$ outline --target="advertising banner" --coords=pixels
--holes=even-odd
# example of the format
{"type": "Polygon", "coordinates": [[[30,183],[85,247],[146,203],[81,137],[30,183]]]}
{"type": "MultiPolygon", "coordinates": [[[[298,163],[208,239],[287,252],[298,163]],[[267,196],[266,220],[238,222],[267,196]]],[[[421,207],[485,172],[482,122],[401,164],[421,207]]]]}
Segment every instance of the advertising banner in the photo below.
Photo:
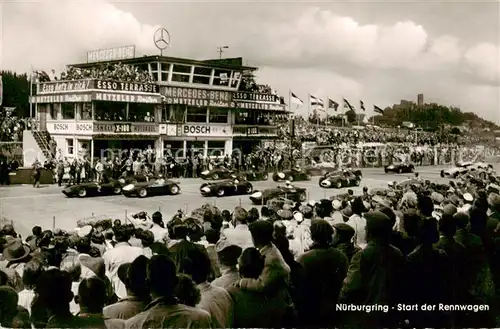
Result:
{"type": "Polygon", "coordinates": [[[93,123],[93,132],[99,134],[105,133],[108,134],[128,134],[126,133],[135,134],[159,134],[159,125],[154,123],[139,123],[121,122],[123,123],[115,122],[108,123],[93,123]]]}
{"type": "Polygon", "coordinates": [[[259,110],[280,111],[285,111],[286,107],[285,106],[287,105],[283,104],[266,103],[252,102],[243,102],[240,101],[236,102],[235,107],[239,109],[259,110]]]}
{"type": "Polygon", "coordinates": [[[196,137],[201,137],[199,136],[208,137],[228,137],[232,134],[231,130],[231,126],[227,125],[221,125],[199,124],[184,124],[177,126],[177,136],[196,137]]]}
{"type": "Polygon", "coordinates": [[[90,102],[92,99],[92,94],[88,93],[89,94],[83,94],[67,93],[69,94],[51,95],[39,95],[31,97],[31,102],[40,104],[49,103],[73,103],[90,102]]]}
{"type": "Polygon", "coordinates": [[[41,83],[37,84],[37,95],[46,94],[54,94],[59,93],[72,92],[85,91],[93,89],[94,84],[94,80],[88,79],[84,80],[57,81],[41,83]]]}
{"type": "Polygon", "coordinates": [[[101,92],[95,92],[92,99],[97,101],[118,102],[134,103],[153,104],[160,104],[162,100],[161,101],[161,96],[157,95],[142,95],[123,93],[115,93],[109,92],[111,93],[101,92]]]}
{"type": "Polygon", "coordinates": [[[139,92],[144,93],[158,93],[159,89],[156,84],[142,83],[119,82],[115,81],[105,80],[94,80],[94,89],[100,90],[113,91],[139,92]]]}
{"type": "Polygon", "coordinates": [[[68,134],[87,135],[91,135],[93,131],[93,122],[76,122],[54,121],[47,121],[47,131],[51,134],[68,134]]]}
{"type": "Polygon", "coordinates": [[[130,59],[135,57],[135,46],[123,46],[121,47],[89,51],[87,53],[87,63],[92,63],[106,61],[121,60],[126,59],[130,59]]]}
{"type": "Polygon", "coordinates": [[[233,101],[251,102],[264,103],[269,103],[280,104],[280,98],[278,95],[266,94],[255,93],[245,92],[234,92],[232,97],[233,101]]]}
{"type": "Polygon", "coordinates": [[[54,81],[37,84],[37,95],[52,94],[71,92],[76,92],[92,90],[113,91],[136,93],[142,93],[159,94],[159,88],[156,84],[146,83],[124,82],[107,80],[91,79],[84,79],[82,80],[54,81]]]}
{"type": "Polygon", "coordinates": [[[166,104],[179,104],[202,107],[234,107],[234,103],[232,101],[232,96],[231,92],[225,91],[211,90],[190,88],[178,87],[163,87],[162,93],[166,98],[166,104]]]}

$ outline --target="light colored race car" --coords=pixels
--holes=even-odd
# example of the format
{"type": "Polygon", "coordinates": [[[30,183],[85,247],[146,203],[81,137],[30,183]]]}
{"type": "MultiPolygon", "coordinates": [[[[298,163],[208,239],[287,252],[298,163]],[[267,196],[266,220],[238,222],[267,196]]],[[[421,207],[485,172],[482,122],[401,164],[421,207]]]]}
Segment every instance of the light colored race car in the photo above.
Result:
{"type": "Polygon", "coordinates": [[[475,162],[477,163],[469,162],[459,162],[456,167],[454,167],[447,169],[441,171],[441,177],[445,178],[456,178],[471,171],[480,170],[487,170],[493,167],[492,166],[492,165],[482,162],[475,162]]]}

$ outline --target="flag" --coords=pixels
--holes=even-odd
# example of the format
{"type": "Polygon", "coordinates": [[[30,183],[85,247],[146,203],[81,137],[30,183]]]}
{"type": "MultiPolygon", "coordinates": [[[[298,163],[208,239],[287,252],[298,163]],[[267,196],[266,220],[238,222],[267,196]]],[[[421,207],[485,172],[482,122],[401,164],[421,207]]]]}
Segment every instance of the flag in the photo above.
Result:
{"type": "Polygon", "coordinates": [[[344,104],[344,109],[354,110],[353,106],[349,103],[349,101],[344,98],[343,100],[344,104]]]}
{"type": "Polygon", "coordinates": [[[375,105],[374,106],[374,113],[377,113],[382,115],[384,114],[384,110],[379,107],[375,105]]]}
{"type": "Polygon", "coordinates": [[[323,100],[312,95],[309,95],[309,99],[311,107],[312,106],[319,105],[319,106],[323,106],[324,104],[323,100]]]}
{"type": "Polygon", "coordinates": [[[292,92],[290,92],[290,102],[298,105],[303,105],[303,101],[292,92]]]}
{"type": "Polygon", "coordinates": [[[336,112],[338,110],[339,104],[336,102],[328,98],[328,107],[329,109],[333,109],[336,112]]]}
{"type": "Polygon", "coordinates": [[[361,99],[360,102],[360,108],[362,111],[366,111],[364,104],[364,103],[361,99]]]}

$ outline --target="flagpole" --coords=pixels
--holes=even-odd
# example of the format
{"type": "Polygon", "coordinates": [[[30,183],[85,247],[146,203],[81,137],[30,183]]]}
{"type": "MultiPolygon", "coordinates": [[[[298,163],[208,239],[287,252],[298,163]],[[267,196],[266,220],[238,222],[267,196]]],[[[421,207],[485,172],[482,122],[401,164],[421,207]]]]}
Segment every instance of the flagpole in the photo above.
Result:
{"type": "Polygon", "coordinates": [[[344,128],[344,118],[345,102],[343,97],[342,104],[342,117],[341,115],[342,123],[342,128],[344,128]]]}
{"type": "Polygon", "coordinates": [[[33,104],[32,100],[33,92],[33,72],[34,70],[32,65],[30,65],[30,80],[29,78],[30,84],[30,97],[29,101],[30,109],[30,118],[34,117],[33,116],[33,104]]]}
{"type": "Polygon", "coordinates": [[[308,115],[307,120],[309,123],[310,113],[311,105],[310,98],[310,94],[308,94],[308,115]]]}
{"type": "Polygon", "coordinates": [[[289,89],[289,104],[288,102],[289,109],[288,109],[290,113],[291,111],[291,89],[289,89]]]}

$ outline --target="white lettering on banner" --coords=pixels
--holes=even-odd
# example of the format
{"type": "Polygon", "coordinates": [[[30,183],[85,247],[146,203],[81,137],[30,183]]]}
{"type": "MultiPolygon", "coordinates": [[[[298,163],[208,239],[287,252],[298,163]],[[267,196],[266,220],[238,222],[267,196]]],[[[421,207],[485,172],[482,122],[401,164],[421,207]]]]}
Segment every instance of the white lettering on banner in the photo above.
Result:
{"type": "Polygon", "coordinates": [[[233,100],[249,101],[258,102],[279,103],[280,99],[279,100],[279,96],[275,95],[267,94],[254,93],[242,92],[238,92],[233,94],[233,100]]]}
{"type": "Polygon", "coordinates": [[[108,93],[95,93],[94,99],[98,101],[126,102],[131,103],[138,103],[157,104],[161,102],[160,96],[150,96],[132,95],[128,94],[108,93]]]}
{"type": "Polygon", "coordinates": [[[78,80],[76,81],[53,82],[41,83],[38,86],[38,93],[51,93],[71,91],[80,91],[87,90],[91,89],[91,80],[78,80]]]}
{"type": "Polygon", "coordinates": [[[112,48],[113,49],[96,50],[87,52],[87,62],[90,63],[95,62],[115,60],[126,59],[134,58],[135,54],[135,46],[122,46],[124,47],[112,48]]]}
{"type": "Polygon", "coordinates": [[[246,102],[237,102],[235,107],[238,108],[242,109],[259,110],[285,110],[285,105],[283,104],[268,104],[264,103],[246,102]]]}
{"type": "Polygon", "coordinates": [[[33,96],[32,101],[34,103],[71,103],[76,102],[74,103],[85,102],[90,102],[91,100],[91,95],[89,94],[67,94],[63,95],[57,95],[37,96],[33,96]]]}
{"type": "Polygon", "coordinates": [[[120,91],[142,92],[151,93],[158,93],[158,88],[156,84],[133,83],[110,81],[97,80],[95,84],[95,89],[105,90],[120,91]]]}
{"type": "Polygon", "coordinates": [[[232,103],[231,101],[232,95],[230,92],[188,88],[174,87],[165,87],[164,95],[167,97],[167,103],[172,104],[178,104],[194,106],[207,106],[230,107],[232,103]]]}

